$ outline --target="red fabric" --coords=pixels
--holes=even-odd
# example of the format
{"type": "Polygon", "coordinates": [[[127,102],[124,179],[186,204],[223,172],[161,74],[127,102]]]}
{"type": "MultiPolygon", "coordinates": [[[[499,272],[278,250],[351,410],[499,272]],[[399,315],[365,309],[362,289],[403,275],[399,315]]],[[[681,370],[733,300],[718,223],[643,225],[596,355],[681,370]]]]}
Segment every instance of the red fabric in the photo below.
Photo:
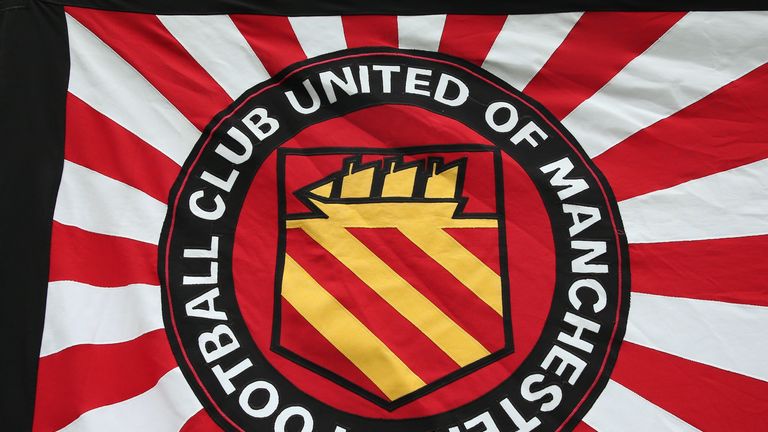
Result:
{"type": "Polygon", "coordinates": [[[768,406],[765,402],[765,395],[768,390],[768,383],[633,344],[624,341],[613,374],[614,380],[695,427],[707,431],[765,431],[768,406]]]}
{"type": "Polygon", "coordinates": [[[768,86],[764,85],[768,77],[768,65],[764,65],[735,81],[710,94],[699,101],[631,136],[621,143],[595,158],[595,162],[609,180],[619,201],[757,161],[768,157],[768,146],[765,141],[768,131],[768,86]],[[674,169],[670,169],[670,161],[674,161],[674,169]]]}
{"type": "Polygon", "coordinates": [[[157,270],[157,246],[129,239],[88,232],[78,228],[61,224],[54,221],[52,227],[50,281],[72,280],[102,287],[117,287],[137,283],[141,283],[159,285],[157,270]]]}
{"type": "Polygon", "coordinates": [[[100,113],[70,93],[67,99],[66,135],[65,158],[69,161],[73,162],[117,180],[144,192],[163,203],[167,201],[170,189],[180,170],[179,166],[165,155],[113,121],[100,113]],[[126,163],[126,161],[141,161],[137,163],[126,163]]]}
{"type": "Polygon", "coordinates": [[[491,15],[447,15],[438,51],[447,54],[462,58],[480,66],[486,57],[504,24],[507,16],[491,15]]]}
{"type": "Polygon", "coordinates": [[[39,364],[38,381],[34,427],[35,432],[55,431],[65,426],[87,411],[99,407],[122,401],[138,395],[152,388],[162,376],[176,366],[176,362],[171,352],[164,330],[160,329],[145,334],[129,342],[100,345],[78,345],[42,358],[39,364]]]}
{"type": "Polygon", "coordinates": [[[392,47],[396,48],[398,45],[398,40],[397,17],[393,16],[378,15],[360,16],[357,15],[353,16],[343,16],[342,21],[346,40],[348,48],[382,46],[392,47]]]}
{"type": "Polygon", "coordinates": [[[289,65],[307,58],[306,57],[293,31],[289,21],[287,17],[256,15],[246,15],[231,15],[232,20],[248,42],[261,61],[268,73],[274,75],[289,65]]]}
{"type": "Polygon", "coordinates": [[[114,12],[81,8],[67,8],[67,12],[94,33],[140,73],[189,119],[201,131],[214,115],[230,104],[232,100],[213,78],[208,74],[167,30],[156,16],[149,14],[114,12]]]}
{"type": "Polygon", "coordinates": [[[768,236],[747,237],[680,242],[672,242],[630,245],[630,257],[632,265],[632,291],[675,297],[679,297],[768,306],[768,286],[763,279],[754,276],[768,274],[768,260],[757,258],[763,256],[768,248],[768,236]]]}
{"type": "Polygon", "coordinates": [[[563,119],[582,102],[590,97],[632,60],[650,46],[685,14],[676,13],[586,12],[575,25],[568,36],[531,81],[525,88],[525,93],[537,100],[558,118],[563,119]]]}

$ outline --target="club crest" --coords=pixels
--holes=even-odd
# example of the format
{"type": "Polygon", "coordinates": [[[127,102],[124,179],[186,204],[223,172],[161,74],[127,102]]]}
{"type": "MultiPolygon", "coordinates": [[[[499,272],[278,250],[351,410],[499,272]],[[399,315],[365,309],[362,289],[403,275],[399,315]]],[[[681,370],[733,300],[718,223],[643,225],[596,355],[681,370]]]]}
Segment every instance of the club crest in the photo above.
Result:
{"type": "Polygon", "coordinates": [[[576,425],[606,384],[625,330],[629,290],[629,257],[616,201],[599,171],[564,127],[539,104],[478,67],[440,54],[389,49],[358,49],[329,54],[293,66],[247,92],[211,121],[184,165],[171,194],[161,242],[160,269],[166,329],[181,370],[212,418],[226,430],[286,430],[348,432],[462,432],[480,430],[560,431],[576,425]]]}
{"type": "Polygon", "coordinates": [[[273,349],[384,407],[395,407],[448,383],[512,349],[509,308],[503,307],[508,296],[505,243],[498,225],[504,224],[503,206],[496,191],[471,190],[477,184],[496,186],[500,156],[493,147],[480,145],[451,145],[394,149],[317,149],[279,151],[285,198],[283,260],[278,262],[275,311],[279,317],[298,315],[293,319],[275,320],[273,349]],[[360,373],[350,375],[333,356],[323,356],[301,342],[307,326],[323,335],[360,373]],[[337,169],[302,187],[310,178],[299,166],[332,167],[335,159],[337,169]],[[433,359],[435,372],[426,380],[413,370],[423,367],[423,359],[433,359]],[[470,204],[478,213],[466,212],[468,202],[487,196],[491,201],[470,204]],[[413,336],[408,338],[394,334],[392,322],[413,336]],[[467,175],[486,179],[463,186],[467,175]]]}

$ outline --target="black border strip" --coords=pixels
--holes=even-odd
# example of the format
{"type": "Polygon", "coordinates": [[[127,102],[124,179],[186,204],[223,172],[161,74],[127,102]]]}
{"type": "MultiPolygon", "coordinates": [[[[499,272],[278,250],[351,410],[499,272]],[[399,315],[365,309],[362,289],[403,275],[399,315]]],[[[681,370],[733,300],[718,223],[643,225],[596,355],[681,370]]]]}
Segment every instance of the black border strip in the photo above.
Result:
{"type": "Polygon", "coordinates": [[[4,306],[0,318],[0,326],[3,330],[3,347],[0,362],[0,408],[1,429],[9,431],[30,431],[32,427],[38,364],[48,283],[51,229],[53,214],[64,158],[65,105],[69,68],[69,60],[66,24],[62,7],[33,1],[0,1],[0,122],[0,246],[0,286],[4,306]]]}
{"type": "Polygon", "coordinates": [[[471,1],[461,0],[434,0],[424,1],[382,0],[372,1],[342,0],[193,0],[38,0],[54,4],[98,9],[158,14],[205,14],[246,13],[295,16],[316,15],[411,15],[434,14],[472,14],[479,15],[502,14],[527,14],[584,11],[723,11],[746,10],[768,10],[768,2],[752,0],[679,0],[675,1],[653,0],[523,0],[508,1],[498,0],[471,1]]]}
{"type": "Polygon", "coordinates": [[[0,13],[2,13],[14,9],[26,9],[28,6],[28,0],[0,0],[0,13]]]}

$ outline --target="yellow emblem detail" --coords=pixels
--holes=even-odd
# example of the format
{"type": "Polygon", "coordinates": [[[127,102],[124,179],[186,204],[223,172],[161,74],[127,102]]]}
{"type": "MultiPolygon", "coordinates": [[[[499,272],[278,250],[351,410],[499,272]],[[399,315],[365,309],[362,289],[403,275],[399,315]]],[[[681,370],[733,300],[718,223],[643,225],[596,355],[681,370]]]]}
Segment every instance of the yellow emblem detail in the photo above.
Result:
{"type": "MultiPolygon", "coordinates": [[[[501,277],[443,230],[447,228],[498,228],[498,219],[461,217],[461,182],[467,162],[461,158],[446,165],[440,157],[408,163],[392,159],[366,164],[354,159],[332,176],[296,192],[297,196],[316,211],[312,215],[286,221],[286,229],[301,229],[350,270],[377,294],[422,332],[461,368],[491,354],[484,346],[349,232],[349,228],[395,228],[444,268],[499,315],[503,315],[501,277]]],[[[373,381],[391,400],[416,390],[425,384],[415,376],[377,336],[369,331],[300,267],[292,257],[287,256],[283,272],[283,297],[329,341],[373,381]],[[347,324],[341,328],[325,321],[339,319],[347,324]]]]}

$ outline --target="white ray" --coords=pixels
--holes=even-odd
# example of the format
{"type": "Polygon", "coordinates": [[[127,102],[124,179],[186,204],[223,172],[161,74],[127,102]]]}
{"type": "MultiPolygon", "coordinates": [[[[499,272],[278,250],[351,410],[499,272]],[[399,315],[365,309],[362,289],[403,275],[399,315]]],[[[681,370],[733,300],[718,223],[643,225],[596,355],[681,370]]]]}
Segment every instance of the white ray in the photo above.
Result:
{"type": "Polygon", "coordinates": [[[423,15],[419,16],[397,16],[398,30],[398,47],[404,49],[417,49],[429,51],[438,51],[439,46],[446,18],[446,15],[423,15]]]}
{"type": "Polygon", "coordinates": [[[200,133],[191,122],[140,74],[136,70],[89,30],[72,17],[67,14],[71,66],[70,67],[69,91],[89,105],[136,135],[180,165],[183,163],[200,135],[200,133]]]}
{"type": "Polygon", "coordinates": [[[169,15],[170,16],[157,16],[166,28],[192,56],[221,86],[233,100],[239,97],[244,91],[269,78],[269,74],[258,57],[228,15],[185,16],[169,15]]]}
{"type": "Polygon", "coordinates": [[[768,61],[768,12],[694,12],[686,15],[653,45],[632,61],[606,85],[564,119],[563,123],[592,157],[602,153],[638,131],[669,116],[751,71],[768,61]]]}
{"type": "Polygon", "coordinates": [[[65,160],[54,213],[54,220],[92,232],[128,238],[152,244],[158,243],[167,208],[165,204],[137,189],[92,170],[65,160]]]}
{"type": "Polygon", "coordinates": [[[514,15],[507,17],[503,27],[496,39],[482,66],[504,80],[517,89],[522,90],[529,83],[567,36],[582,14],[583,13],[568,13],[533,15],[514,15]]]}
{"type": "Polygon", "coordinates": [[[764,307],[693,299],[669,297],[633,292],[626,333],[625,340],[690,360],[751,377],[768,382],[768,340],[765,336],[765,330],[768,326],[768,308],[764,307]]]}
{"type": "Polygon", "coordinates": [[[620,211],[629,243],[642,243],[723,238],[768,234],[768,159],[693,180],[665,189],[628,199],[619,203],[620,211]]]}
{"type": "Polygon", "coordinates": [[[584,416],[583,421],[599,432],[614,432],[618,431],[625,432],[673,432],[696,431],[700,430],[694,427],[635,393],[613,380],[609,380],[604,390],[588,413],[584,416]]]}
{"type": "Polygon", "coordinates": [[[178,432],[187,421],[200,410],[202,406],[187,383],[179,368],[174,368],[163,376],[154,387],[139,395],[127,400],[88,411],[61,430],[68,432],[108,431],[113,432],[178,432]]]}
{"type": "Polygon", "coordinates": [[[347,47],[342,21],[340,16],[306,16],[304,17],[289,17],[289,21],[296,36],[306,56],[309,58],[335,51],[346,49],[347,47]]]}
{"type": "Polygon", "coordinates": [[[136,284],[119,287],[99,287],[72,281],[49,282],[43,334],[40,357],[44,357],[72,346],[84,344],[109,344],[132,340],[146,333],[163,327],[160,286],[136,284]]]}

